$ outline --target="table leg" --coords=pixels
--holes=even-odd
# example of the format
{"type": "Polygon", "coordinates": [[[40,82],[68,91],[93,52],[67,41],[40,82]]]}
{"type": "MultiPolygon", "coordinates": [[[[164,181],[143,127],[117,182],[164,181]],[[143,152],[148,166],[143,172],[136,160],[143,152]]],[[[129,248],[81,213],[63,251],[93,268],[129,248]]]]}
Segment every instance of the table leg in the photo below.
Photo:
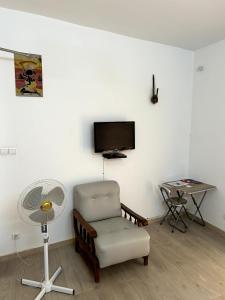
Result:
{"type": "Polygon", "coordinates": [[[202,226],[205,226],[206,225],[204,220],[200,211],[200,208],[207,193],[207,191],[205,191],[203,195],[201,200],[200,201],[199,206],[197,203],[192,193],[191,196],[191,197],[196,208],[196,210],[191,220],[197,223],[202,226]],[[201,221],[199,222],[196,218],[197,214],[199,214],[201,221]]]}

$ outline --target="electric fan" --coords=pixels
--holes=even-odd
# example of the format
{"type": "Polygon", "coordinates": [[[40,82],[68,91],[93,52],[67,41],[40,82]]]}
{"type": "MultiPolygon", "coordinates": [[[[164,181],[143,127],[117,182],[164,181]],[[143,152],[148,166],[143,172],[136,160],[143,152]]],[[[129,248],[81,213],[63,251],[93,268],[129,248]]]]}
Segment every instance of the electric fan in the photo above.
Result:
{"type": "Polygon", "coordinates": [[[61,266],[58,268],[51,278],[49,278],[48,246],[49,235],[48,234],[48,223],[53,221],[62,214],[65,206],[65,192],[64,188],[62,184],[55,180],[43,180],[36,182],[27,187],[21,195],[18,202],[18,210],[21,217],[25,222],[34,225],[40,225],[43,238],[44,246],[44,281],[40,282],[24,279],[21,280],[21,284],[42,289],[35,299],[36,300],[40,300],[47,293],[54,291],[67,294],[74,294],[74,290],[67,288],[54,285],[55,280],[62,270],[61,266]]]}

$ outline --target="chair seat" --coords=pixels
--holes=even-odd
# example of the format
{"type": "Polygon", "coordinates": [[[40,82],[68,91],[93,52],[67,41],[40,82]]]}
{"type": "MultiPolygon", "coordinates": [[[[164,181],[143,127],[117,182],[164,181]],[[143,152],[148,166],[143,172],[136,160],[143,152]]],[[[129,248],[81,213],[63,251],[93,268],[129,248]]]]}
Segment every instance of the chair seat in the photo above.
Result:
{"type": "Polygon", "coordinates": [[[149,255],[150,247],[150,237],[146,230],[133,224],[133,223],[122,217],[115,217],[107,219],[90,223],[92,227],[94,227],[97,232],[97,238],[94,239],[96,251],[96,255],[99,259],[100,267],[102,268],[128,260],[145,256],[149,255]]]}
{"type": "Polygon", "coordinates": [[[168,203],[172,204],[171,205],[171,206],[175,206],[177,207],[187,204],[187,200],[183,198],[176,197],[172,197],[168,199],[168,203]]]}

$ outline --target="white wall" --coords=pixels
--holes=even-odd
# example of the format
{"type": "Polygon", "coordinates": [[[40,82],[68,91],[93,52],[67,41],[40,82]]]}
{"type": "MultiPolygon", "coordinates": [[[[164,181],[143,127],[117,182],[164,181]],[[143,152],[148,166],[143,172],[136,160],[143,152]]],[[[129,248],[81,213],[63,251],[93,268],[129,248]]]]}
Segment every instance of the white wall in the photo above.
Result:
{"type": "Polygon", "coordinates": [[[0,255],[15,251],[11,236],[11,232],[21,232],[21,238],[18,243],[19,250],[25,249],[41,245],[39,229],[23,224],[17,213],[17,200],[21,191],[32,182],[44,178],[56,178],[66,186],[68,193],[68,201],[66,210],[61,218],[51,225],[51,243],[73,237],[71,215],[72,205],[72,188],[75,184],[92,180],[102,180],[102,157],[93,153],[92,136],[92,125],[94,121],[121,120],[134,120],[136,124],[136,150],[127,151],[128,159],[106,161],[105,165],[106,179],[114,179],[119,181],[121,188],[121,200],[135,210],[146,217],[154,217],[163,214],[162,202],[156,187],[160,182],[187,175],[189,160],[189,143],[192,89],[192,52],[177,48],[130,38],[98,30],[82,27],[43,17],[0,9],[0,25],[1,46],[27,52],[39,53],[43,55],[44,99],[15,97],[13,58],[10,54],[0,53],[0,147],[12,146],[17,148],[17,156],[0,157],[0,255]],[[159,102],[156,106],[150,103],[152,73],[156,73],[156,81],[159,88],[159,102]]]}
{"type": "Polygon", "coordinates": [[[200,72],[195,71],[194,82],[193,107],[192,116],[192,126],[190,164],[190,175],[194,178],[213,184],[217,186],[217,191],[208,193],[207,197],[202,207],[202,211],[207,221],[220,228],[225,231],[225,141],[224,137],[225,131],[225,41],[220,42],[196,51],[195,56],[195,69],[199,66],[204,66],[204,71],[200,72]]]}

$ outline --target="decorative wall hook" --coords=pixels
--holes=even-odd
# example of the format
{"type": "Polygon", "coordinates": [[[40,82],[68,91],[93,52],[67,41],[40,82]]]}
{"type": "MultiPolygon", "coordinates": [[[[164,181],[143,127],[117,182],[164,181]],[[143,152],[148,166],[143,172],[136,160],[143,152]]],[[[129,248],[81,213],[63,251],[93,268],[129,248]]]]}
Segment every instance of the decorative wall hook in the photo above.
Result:
{"type": "Polygon", "coordinates": [[[158,89],[159,91],[158,87],[156,90],[155,87],[155,78],[154,73],[152,78],[153,82],[152,93],[151,101],[154,105],[155,104],[158,102],[158,89]]]}

